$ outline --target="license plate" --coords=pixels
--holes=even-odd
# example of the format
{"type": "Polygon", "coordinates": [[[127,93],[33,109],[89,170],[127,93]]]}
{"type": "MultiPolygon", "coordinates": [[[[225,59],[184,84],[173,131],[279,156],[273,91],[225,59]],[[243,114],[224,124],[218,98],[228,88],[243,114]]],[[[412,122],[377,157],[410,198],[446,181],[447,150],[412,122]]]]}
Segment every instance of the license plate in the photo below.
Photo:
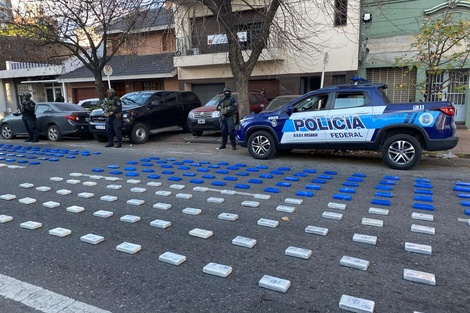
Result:
{"type": "Polygon", "coordinates": [[[101,130],[105,130],[105,126],[103,125],[96,125],[95,128],[101,130]]]}
{"type": "Polygon", "coordinates": [[[198,124],[205,124],[205,119],[198,119],[198,124]]]}

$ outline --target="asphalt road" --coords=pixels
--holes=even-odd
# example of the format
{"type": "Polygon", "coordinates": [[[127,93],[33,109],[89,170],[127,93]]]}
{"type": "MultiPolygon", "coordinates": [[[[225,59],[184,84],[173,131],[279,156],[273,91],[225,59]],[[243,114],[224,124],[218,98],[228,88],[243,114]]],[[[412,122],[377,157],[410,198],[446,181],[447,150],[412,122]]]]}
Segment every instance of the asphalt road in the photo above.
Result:
{"type": "MultiPolygon", "coordinates": [[[[466,159],[446,159],[439,155],[427,155],[416,169],[409,171],[395,171],[386,167],[377,153],[296,151],[265,161],[253,160],[245,149],[216,151],[218,134],[211,134],[205,142],[177,132],[166,132],[153,137],[148,144],[131,146],[127,141],[122,149],[108,148],[91,140],[67,140],[57,143],[43,142],[25,145],[22,140],[0,141],[1,215],[11,216],[14,220],[0,224],[1,252],[0,274],[103,310],[114,312],[346,312],[338,307],[343,295],[361,298],[358,303],[365,305],[367,299],[374,302],[376,312],[468,312],[467,298],[469,277],[468,238],[470,226],[458,220],[468,218],[465,209],[470,161],[466,159]],[[291,284],[285,293],[260,287],[259,283],[265,274],[275,277],[274,288],[282,278],[291,284]],[[404,269],[427,272],[426,281],[434,277],[435,285],[414,282],[404,279],[404,269]],[[202,271],[211,262],[232,267],[228,277],[218,277],[202,271]],[[164,252],[172,252],[187,257],[178,267],[158,260],[164,252]],[[369,262],[366,271],[339,264],[344,255],[361,259],[360,265],[369,262]],[[405,242],[424,245],[432,249],[431,255],[405,251],[405,242]],[[231,241],[238,236],[256,239],[254,248],[237,247],[231,241]],[[115,250],[123,241],[140,245],[141,251],[131,254],[115,250]],[[285,255],[286,249],[291,246],[306,249],[307,259],[285,255]],[[103,236],[104,241],[95,245],[82,242],[80,238],[88,233],[103,236]],[[355,234],[376,236],[376,245],[352,241],[355,234]],[[212,236],[206,239],[191,236],[189,232],[196,228],[212,231],[212,236]],[[70,230],[71,234],[64,237],[50,236],[49,231],[58,227],[70,230]],[[325,236],[305,232],[309,225],[329,230],[325,236]],[[35,230],[23,229],[20,224],[28,221],[40,222],[43,226],[35,230]],[[153,220],[171,221],[171,226],[164,229],[150,226],[153,220]],[[413,220],[412,213],[432,215],[433,221],[413,220]],[[277,227],[258,226],[260,218],[279,222],[277,227]],[[220,220],[220,213],[237,214],[236,221],[220,220]],[[139,218],[139,222],[129,223],[119,219],[127,214],[139,218]],[[201,210],[200,215],[189,215],[182,212],[187,207],[201,210]],[[107,218],[93,216],[99,210],[114,212],[107,218]],[[84,207],[84,212],[74,214],[66,210],[73,206],[84,207]],[[427,234],[411,231],[416,225],[425,227],[427,234]],[[388,216],[369,213],[371,206],[384,215],[388,209],[388,216]],[[330,203],[343,205],[346,209],[328,208],[330,203]],[[364,225],[369,222],[379,225],[382,220],[382,227],[364,225]],[[28,198],[36,200],[31,204],[25,204],[28,198]],[[338,219],[325,218],[325,211],[333,217],[338,219]]],[[[7,298],[0,301],[0,312],[32,312],[35,308],[47,312],[80,312],[70,309],[58,309],[58,304],[42,300],[34,293],[35,301],[16,302],[7,298]]],[[[5,297],[7,287],[0,285],[0,293],[5,297]]]]}

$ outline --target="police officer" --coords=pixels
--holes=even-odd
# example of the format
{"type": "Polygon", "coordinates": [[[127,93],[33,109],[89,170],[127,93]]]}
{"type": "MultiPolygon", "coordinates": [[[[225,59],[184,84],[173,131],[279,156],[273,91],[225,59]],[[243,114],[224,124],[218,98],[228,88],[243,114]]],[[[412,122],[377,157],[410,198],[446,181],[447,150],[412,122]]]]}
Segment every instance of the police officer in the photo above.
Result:
{"type": "Polygon", "coordinates": [[[108,144],[104,147],[113,147],[113,142],[114,136],[116,136],[117,142],[115,148],[122,148],[122,123],[123,125],[122,116],[122,103],[120,98],[116,96],[116,93],[114,89],[111,88],[107,90],[107,97],[104,102],[102,106],[104,114],[107,117],[106,122],[106,127],[108,139],[108,144]]]}
{"type": "Polygon", "coordinates": [[[61,92],[62,91],[58,90],[57,89],[56,94],[55,102],[64,102],[65,100],[63,96],[62,97],[61,92]]]}
{"type": "Polygon", "coordinates": [[[39,142],[39,134],[38,129],[36,123],[35,106],[35,102],[31,100],[31,93],[27,92],[23,94],[24,100],[20,106],[20,110],[22,114],[22,119],[28,134],[28,139],[24,142],[39,142]]]}
{"type": "Polygon", "coordinates": [[[232,150],[236,150],[235,133],[235,122],[234,118],[237,117],[233,114],[237,111],[237,104],[235,98],[231,96],[231,90],[228,88],[224,88],[223,92],[225,97],[217,104],[217,109],[220,113],[222,137],[222,145],[217,149],[225,149],[226,147],[228,136],[231,142],[232,150]]]}

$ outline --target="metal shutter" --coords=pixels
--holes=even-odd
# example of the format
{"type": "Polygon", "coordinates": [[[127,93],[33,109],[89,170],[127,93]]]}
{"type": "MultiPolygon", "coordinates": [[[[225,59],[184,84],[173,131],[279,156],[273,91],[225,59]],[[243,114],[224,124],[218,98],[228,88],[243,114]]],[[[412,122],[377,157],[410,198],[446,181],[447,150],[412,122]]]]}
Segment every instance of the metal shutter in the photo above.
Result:
{"type": "Polygon", "coordinates": [[[397,103],[402,103],[411,101],[415,101],[416,93],[416,76],[417,70],[415,68],[408,72],[406,72],[399,68],[369,68],[367,71],[367,81],[375,83],[384,83],[388,85],[388,87],[385,91],[391,101],[397,103]]]}

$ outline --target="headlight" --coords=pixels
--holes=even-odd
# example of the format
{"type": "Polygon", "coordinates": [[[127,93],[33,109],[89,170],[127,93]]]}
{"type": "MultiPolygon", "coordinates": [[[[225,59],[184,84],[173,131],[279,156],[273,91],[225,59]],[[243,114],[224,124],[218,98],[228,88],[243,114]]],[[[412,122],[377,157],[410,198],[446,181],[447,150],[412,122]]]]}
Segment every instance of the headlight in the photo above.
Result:
{"type": "Polygon", "coordinates": [[[129,118],[128,117],[128,114],[126,113],[125,113],[121,116],[125,119],[129,118]]]}
{"type": "Polygon", "coordinates": [[[215,111],[212,113],[212,117],[214,118],[216,118],[220,117],[220,111],[215,111]]]}
{"type": "Polygon", "coordinates": [[[190,111],[188,115],[189,118],[194,118],[194,112],[190,111]]]}

